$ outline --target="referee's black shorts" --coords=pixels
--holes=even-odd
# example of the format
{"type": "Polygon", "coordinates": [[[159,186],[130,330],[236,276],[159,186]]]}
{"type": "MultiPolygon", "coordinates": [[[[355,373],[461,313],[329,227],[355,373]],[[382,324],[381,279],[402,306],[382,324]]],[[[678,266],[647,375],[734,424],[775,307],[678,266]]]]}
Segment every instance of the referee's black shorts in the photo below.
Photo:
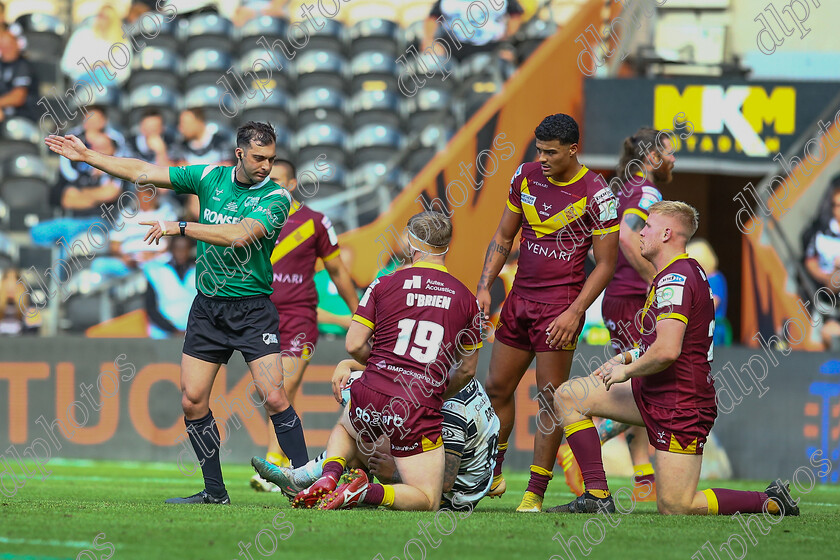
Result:
{"type": "Polygon", "coordinates": [[[278,311],[267,295],[233,298],[211,297],[203,295],[199,292],[193,302],[189,315],[183,349],[183,353],[201,360],[213,363],[227,363],[234,350],[239,350],[247,363],[266,355],[280,352],[280,345],[278,340],[279,322],[278,311]]]}

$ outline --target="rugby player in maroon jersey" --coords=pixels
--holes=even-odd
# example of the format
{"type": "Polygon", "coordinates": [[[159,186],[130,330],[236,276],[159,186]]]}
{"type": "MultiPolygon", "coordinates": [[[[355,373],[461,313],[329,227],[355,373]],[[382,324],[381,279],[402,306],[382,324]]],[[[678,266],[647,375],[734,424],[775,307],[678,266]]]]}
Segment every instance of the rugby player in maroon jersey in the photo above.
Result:
{"type": "MultiPolygon", "coordinates": [[[[551,404],[553,392],[568,378],[578,337],[583,325],[585,312],[613,276],[618,250],[618,223],[615,197],[605,182],[578,161],[579,128],[573,118],[562,113],[545,117],[535,131],[538,161],[522,164],[513,176],[508,199],[501,221],[487,250],[483,271],[477,287],[477,297],[484,313],[489,314],[490,288],[506,260],[517,232],[522,229],[518,268],[511,292],[504,304],[496,330],[486,390],[501,423],[498,453],[491,496],[501,495],[506,489],[502,466],[515,415],[514,391],[535,355],[537,389],[541,393],[538,426],[555,426],[551,404]],[[591,246],[596,260],[595,270],[586,278],[583,263],[591,246]]],[[[563,434],[560,429],[536,431],[529,486],[517,511],[539,512],[563,434]]]]}
{"type": "Polygon", "coordinates": [[[294,507],[318,507],[322,509],[350,508],[361,503],[401,510],[434,511],[440,506],[445,459],[442,438],[442,402],[456,394],[474,377],[478,350],[481,345],[481,313],[472,292],[448,272],[443,263],[452,235],[452,224],[443,214],[427,211],[412,216],[408,224],[412,266],[379,278],[372,283],[361,300],[346,338],[346,348],[353,358],[366,366],[362,376],[351,385],[349,404],[330,436],[322,476],[311,486],[296,495],[294,507]],[[369,482],[363,470],[353,470],[342,476],[348,461],[356,458],[360,448],[372,452],[381,436],[389,436],[391,451],[402,479],[402,484],[386,485],[369,482]]]}
{"type": "Polygon", "coordinates": [[[799,509],[782,480],[772,482],[764,492],[717,489],[697,490],[701,468],[703,447],[717,414],[711,363],[713,355],[714,303],[705,273],[696,261],[687,255],[685,246],[697,229],[699,220],[696,209],[682,202],[662,201],[649,206],[646,223],[640,232],[641,255],[657,269],[643,308],[640,347],[612,358],[589,376],[568,381],[556,393],[556,409],[568,441],[581,467],[586,490],[572,502],[546,510],[561,513],[613,513],[615,508],[603,468],[600,439],[591,419],[593,415],[644,427],[654,448],[657,467],[657,508],[662,514],[730,515],[736,512],[799,515],[799,509]]]}
{"type": "MultiPolygon", "coordinates": [[[[293,404],[303,376],[318,340],[317,295],[314,279],[316,260],[321,259],[342,298],[351,310],[355,310],[358,303],[358,297],[350,274],[341,259],[337,236],[329,218],[294,199],[285,225],[278,237],[271,256],[273,278],[271,299],[278,311],[280,318],[279,338],[285,390],[289,400],[293,404]]],[[[293,194],[297,186],[295,166],[289,160],[279,159],[274,161],[270,178],[293,194]]],[[[266,460],[278,466],[289,466],[289,462],[274,438],[268,437],[266,460]]],[[[255,474],[249,483],[256,491],[280,491],[277,487],[255,474]]]]}

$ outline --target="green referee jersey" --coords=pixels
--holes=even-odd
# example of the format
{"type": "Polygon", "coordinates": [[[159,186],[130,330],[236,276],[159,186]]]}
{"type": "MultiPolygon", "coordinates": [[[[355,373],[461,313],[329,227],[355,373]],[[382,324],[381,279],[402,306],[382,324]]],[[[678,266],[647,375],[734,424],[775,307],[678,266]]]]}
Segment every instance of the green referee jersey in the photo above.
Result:
{"type": "Polygon", "coordinates": [[[224,247],[198,241],[196,268],[196,289],[204,295],[220,297],[245,297],[272,293],[272,265],[269,259],[277,237],[289,213],[291,197],[288,191],[267,178],[255,185],[245,186],[235,181],[235,167],[211,165],[192,165],[169,168],[170,180],[173,190],[179,193],[197,195],[200,203],[200,224],[235,224],[246,218],[254,219],[261,223],[268,233],[266,237],[256,240],[246,247],[224,247]]]}

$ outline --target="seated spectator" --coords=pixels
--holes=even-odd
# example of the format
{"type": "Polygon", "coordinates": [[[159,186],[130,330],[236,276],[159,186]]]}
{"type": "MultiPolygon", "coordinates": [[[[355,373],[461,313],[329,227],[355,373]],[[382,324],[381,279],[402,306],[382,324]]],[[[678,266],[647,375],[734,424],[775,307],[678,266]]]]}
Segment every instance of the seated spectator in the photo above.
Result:
{"type": "MultiPolygon", "coordinates": [[[[830,203],[831,217],[826,221],[820,223],[811,236],[807,244],[805,252],[805,266],[807,271],[820,286],[829,289],[833,294],[838,294],[838,290],[831,282],[833,276],[835,285],[837,281],[837,276],[840,272],[840,176],[833,179],[830,189],[830,203]]],[[[826,348],[836,352],[840,350],[840,315],[835,307],[832,313],[824,317],[821,335],[826,348]]],[[[821,306],[824,310],[826,306],[824,302],[821,306]]]]}
{"type": "Polygon", "coordinates": [[[184,335],[190,309],[197,292],[195,286],[195,243],[190,238],[175,236],[169,238],[169,250],[172,258],[167,262],[150,262],[142,269],[148,281],[145,304],[145,308],[149,324],[149,337],[159,339],[184,335]]]}
{"type": "Polygon", "coordinates": [[[143,1],[141,0],[136,0],[131,3],[128,12],[125,18],[125,23],[129,25],[137,23],[144,13],[155,10],[154,1],[150,0],[143,1]]]}
{"type": "Polygon", "coordinates": [[[32,67],[28,61],[21,57],[21,51],[18,41],[12,33],[7,31],[0,31],[0,121],[15,117],[24,117],[35,122],[40,118],[37,103],[39,93],[39,84],[38,79],[32,67]]]}
{"type": "Polygon", "coordinates": [[[686,250],[690,257],[695,259],[705,272],[712,292],[715,310],[715,327],[713,335],[713,345],[727,346],[732,344],[732,328],[726,316],[728,305],[728,290],[726,278],[718,269],[718,259],[715,252],[707,240],[700,238],[694,238],[686,245],[686,250]]]}
{"type": "Polygon", "coordinates": [[[442,38],[452,51],[452,59],[462,61],[475,53],[499,51],[499,58],[509,63],[513,63],[515,59],[515,51],[511,45],[506,43],[518,30],[521,25],[523,9],[517,0],[502,0],[498,2],[484,3],[485,9],[489,11],[489,19],[482,24],[474,19],[476,14],[482,14],[480,10],[469,10],[474,0],[437,0],[433,5],[424,27],[424,35],[421,50],[425,50],[430,47],[436,37],[442,38]],[[441,26],[437,20],[443,16],[444,22],[441,26]]]}
{"type": "MultiPolygon", "coordinates": [[[[124,84],[129,79],[131,64],[121,69],[115,68],[111,63],[109,54],[113,45],[121,42],[125,44],[120,18],[114,8],[106,2],[100,9],[92,24],[80,26],[74,30],[67,42],[59,67],[72,83],[80,81],[94,85],[97,89],[111,87],[124,84]],[[89,74],[88,69],[92,71],[94,75],[89,74]]],[[[131,45],[125,46],[131,53],[131,45]]]]}
{"type": "Polygon", "coordinates": [[[0,336],[15,336],[35,332],[40,322],[40,315],[32,312],[28,294],[25,290],[23,284],[19,282],[20,271],[13,267],[5,270],[0,276],[0,336]]]}
{"type": "Polygon", "coordinates": [[[153,197],[144,192],[136,194],[140,203],[136,214],[128,219],[121,215],[110,233],[110,255],[95,258],[91,264],[91,270],[107,278],[122,277],[151,261],[168,260],[167,247],[161,244],[147,244],[144,240],[149,227],[140,225],[141,222],[158,220],[167,221],[175,221],[179,218],[173,207],[165,200],[160,190],[153,197]]]}
{"type": "Polygon", "coordinates": [[[287,17],[287,8],[288,0],[243,0],[235,12],[232,19],[233,23],[238,27],[255,18],[264,15],[278,18],[281,17],[287,17]]]}
{"type": "MultiPolygon", "coordinates": [[[[109,124],[108,116],[104,107],[94,105],[86,106],[87,115],[82,124],[71,129],[67,132],[76,136],[83,142],[89,145],[88,140],[89,136],[107,136],[114,143],[115,155],[123,155],[126,145],[126,140],[121,132],[109,124]]],[[[66,158],[59,158],[59,169],[64,180],[72,183],[78,179],[80,168],[87,168],[86,164],[78,162],[72,162],[66,158]]]]}
{"type": "MultiPolygon", "coordinates": [[[[71,245],[72,238],[88,229],[95,223],[100,222],[107,228],[108,222],[102,215],[101,204],[114,204],[122,191],[122,182],[86,164],[75,168],[76,179],[71,181],[61,176],[58,183],[53,201],[64,210],[65,217],[42,222],[32,228],[30,233],[33,241],[40,246],[51,246],[63,236],[66,245],[71,245]]],[[[101,134],[89,135],[86,144],[93,149],[107,155],[113,155],[115,151],[114,142],[108,137],[101,134]]]]}
{"type": "Polygon", "coordinates": [[[6,21],[6,11],[4,2],[0,2],[0,31],[10,31],[17,41],[20,49],[22,51],[26,50],[27,42],[23,32],[22,27],[18,23],[6,21]]]}
{"type": "Polygon", "coordinates": [[[166,167],[171,166],[175,139],[174,131],[165,127],[163,116],[158,110],[149,110],[141,119],[138,128],[138,134],[132,136],[129,142],[129,148],[137,158],[157,165],[166,167]]]}
{"type": "Polygon", "coordinates": [[[207,123],[204,113],[201,109],[195,108],[185,110],[180,113],[178,128],[181,138],[177,145],[177,150],[181,165],[204,164],[218,163],[228,165],[233,163],[233,144],[223,134],[218,131],[218,127],[214,124],[207,123]]]}

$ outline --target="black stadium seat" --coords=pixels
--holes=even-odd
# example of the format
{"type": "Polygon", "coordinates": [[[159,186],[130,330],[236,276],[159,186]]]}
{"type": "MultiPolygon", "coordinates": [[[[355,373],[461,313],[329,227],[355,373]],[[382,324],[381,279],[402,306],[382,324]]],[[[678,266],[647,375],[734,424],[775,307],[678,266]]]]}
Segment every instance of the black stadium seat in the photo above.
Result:
{"type": "Polygon", "coordinates": [[[400,179],[400,169],[396,167],[389,168],[384,162],[374,162],[376,161],[362,164],[353,169],[349,176],[349,186],[352,188],[361,188],[373,184],[380,184],[392,187],[398,186],[400,179]]]}
{"type": "Polygon", "coordinates": [[[131,34],[133,38],[133,42],[139,45],[146,44],[143,48],[154,47],[171,50],[176,52],[180,51],[179,30],[178,18],[166,22],[168,16],[164,17],[163,15],[152,12],[147,15],[142,15],[132,30],[131,34]],[[153,35],[159,30],[157,36],[153,35]],[[155,17],[154,21],[149,18],[155,17]],[[143,33],[144,31],[146,35],[144,38],[143,33]],[[151,39],[145,37],[152,37],[151,39]]]}
{"type": "Polygon", "coordinates": [[[339,165],[344,165],[347,160],[347,147],[348,137],[345,128],[326,123],[314,123],[300,128],[294,138],[294,146],[296,150],[298,161],[316,160],[322,154],[327,156],[327,163],[339,165]]]}
{"type": "Polygon", "coordinates": [[[261,92],[257,91],[254,98],[250,99],[244,104],[239,117],[239,121],[243,123],[251,120],[269,122],[273,125],[287,127],[291,125],[292,102],[291,98],[287,92],[280,89],[274,89],[267,92],[269,96],[266,100],[261,92]]]}
{"type": "Polygon", "coordinates": [[[396,89],[399,69],[394,57],[386,52],[368,50],[355,55],[350,62],[349,71],[351,82],[351,91],[375,89],[396,89]]]}
{"type": "Polygon", "coordinates": [[[269,54],[262,47],[255,47],[241,54],[237,62],[237,67],[240,75],[247,81],[245,77],[246,73],[250,73],[255,74],[262,81],[269,80],[265,87],[268,89],[277,89],[289,91],[293,88],[292,72],[293,68],[292,64],[287,63],[285,57],[281,56],[282,69],[278,70],[269,54]]]}
{"type": "Polygon", "coordinates": [[[362,20],[353,25],[348,32],[351,50],[354,55],[367,50],[373,50],[387,53],[392,57],[396,57],[400,50],[400,29],[397,23],[383,19],[373,18],[362,20]]]}
{"type": "Polygon", "coordinates": [[[299,128],[315,123],[329,124],[342,127],[348,123],[345,115],[347,108],[347,100],[345,94],[340,90],[328,87],[311,87],[302,90],[296,98],[295,105],[297,116],[297,124],[299,128]]]}
{"type": "MultiPolygon", "coordinates": [[[[293,160],[293,139],[291,131],[286,127],[278,124],[273,121],[268,121],[274,128],[277,140],[276,141],[276,157],[282,159],[293,160]]],[[[247,122],[247,119],[242,121],[243,122],[247,122]]]]}
{"type": "Polygon", "coordinates": [[[4,120],[0,125],[0,154],[29,154],[36,155],[41,153],[41,147],[43,144],[43,134],[36,123],[20,117],[14,117],[4,120]]]}
{"type": "MultiPolygon", "coordinates": [[[[79,89],[79,98],[73,96],[68,103],[68,107],[74,111],[80,109],[77,101],[87,106],[93,105],[103,107],[110,121],[119,129],[124,116],[121,110],[122,89],[119,87],[111,87],[103,88],[101,92],[97,87],[89,87],[93,94],[93,98],[89,101],[84,89],[79,89]]],[[[83,119],[84,115],[77,118],[83,119]]]]}
{"type": "Polygon", "coordinates": [[[191,89],[197,86],[216,84],[220,77],[224,75],[232,87],[238,87],[235,83],[235,79],[225,72],[232,67],[233,59],[227,51],[216,48],[200,48],[191,51],[185,60],[183,67],[186,89],[191,89]]]}
{"type": "Polygon", "coordinates": [[[181,83],[179,76],[181,72],[182,61],[180,55],[174,49],[153,45],[149,45],[141,51],[134,54],[131,65],[131,73],[128,83],[129,90],[144,84],[161,84],[177,89],[181,83]]]}
{"type": "Polygon", "coordinates": [[[329,87],[344,91],[348,64],[343,54],[335,51],[307,49],[297,54],[294,60],[299,92],[310,87],[329,87]]]}
{"type": "Polygon", "coordinates": [[[187,109],[196,108],[200,108],[204,110],[207,120],[215,122],[224,122],[238,115],[241,109],[240,105],[235,104],[230,95],[226,95],[226,90],[217,85],[202,85],[190,89],[184,94],[183,101],[183,108],[187,109]],[[228,114],[224,113],[221,108],[221,103],[224,103],[225,110],[228,114]]]}
{"type": "Polygon", "coordinates": [[[288,44],[287,35],[289,23],[286,19],[262,15],[251,19],[238,28],[236,34],[239,45],[237,51],[241,54],[259,46],[257,42],[262,36],[267,40],[269,45],[273,44],[278,38],[288,44]]]}
{"type": "Polygon", "coordinates": [[[2,163],[3,179],[0,185],[0,196],[14,213],[15,209],[36,208],[48,208],[50,186],[53,180],[53,175],[39,156],[30,154],[23,154],[15,157],[8,158],[2,163]]]}
{"type": "Polygon", "coordinates": [[[19,16],[15,22],[20,25],[27,42],[26,55],[31,60],[47,60],[57,63],[61,58],[65,44],[66,25],[56,16],[44,14],[31,13],[19,16]]]}
{"type": "Polygon", "coordinates": [[[400,110],[400,97],[392,91],[386,90],[363,91],[358,92],[351,98],[350,107],[353,117],[354,129],[364,124],[378,124],[397,128],[401,127],[400,110]]]}
{"type": "Polygon", "coordinates": [[[433,87],[423,87],[414,96],[408,97],[403,101],[404,110],[408,117],[408,131],[420,131],[428,124],[451,121],[453,97],[449,89],[441,89],[433,87]]]}
{"type": "Polygon", "coordinates": [[[438,152],[444,149],[449,139],[454,135],[454,131],[451,127],[451,123],[430,125],[421,130],[417,139],[417,147],[412,149],[403,167],[411,174],[415,175],[420,172],[427,163],[433,159],[438,152]]]}
{"type": "MultiPolygon", "coordinates": [[[[313,30],[311,25],[304,24],[304,27],[309,34],[309,39],[305,46],[298,50],[298,54],[308,51],[327,50],[344,53],[346,50],[345,46],[346,42],[346,29],[343,24],[332,18],[328,19],[316,17],[316,21],[324,26],[320,29],[313,30]]],[[[299,44],[303,42],[305,38],[301,35],[300,26],[294,28],[290,34],[299,44]]],[[[294,48],[290,41],[285,41],[291,50],[294,48]]]]}
{"type": "Polygon", "coordinates": [[[522,62],[532,54],[539,46],[543,41],[558,31],[558,25],[553,21],[534,17],[524,24],[516,35],[522,38],[517,45],[517,53],[519,61],[522,62]]]}
{"type": "Polygon", "coordinates": [[[186,54],[201,48],[212,48],[229,52],[232,48],[234,28],[233,23],[226,18],[215,13],[199,13],[179,22],[179,36],[183,49],[186,54]]]}
{"type": "Polygon", "coordinates": [[[179,96],[177,90],[166,85],[156,84],[143,84],[129,91],[127,105],[130,126],[137,124],[144,113],[152,109],[158,110],[162,113],[165,123],[172,123],[176,121],[179,96]]]}
{"type": "Polygon", "coordinates": [[[401,132],[395,127],[371,124],[358,127],[353,133],[349,144],[353,153],[353,162],[357,165],[373,161],[386,161],[397,153],[404,143],[404,138],[401,132]]]}

